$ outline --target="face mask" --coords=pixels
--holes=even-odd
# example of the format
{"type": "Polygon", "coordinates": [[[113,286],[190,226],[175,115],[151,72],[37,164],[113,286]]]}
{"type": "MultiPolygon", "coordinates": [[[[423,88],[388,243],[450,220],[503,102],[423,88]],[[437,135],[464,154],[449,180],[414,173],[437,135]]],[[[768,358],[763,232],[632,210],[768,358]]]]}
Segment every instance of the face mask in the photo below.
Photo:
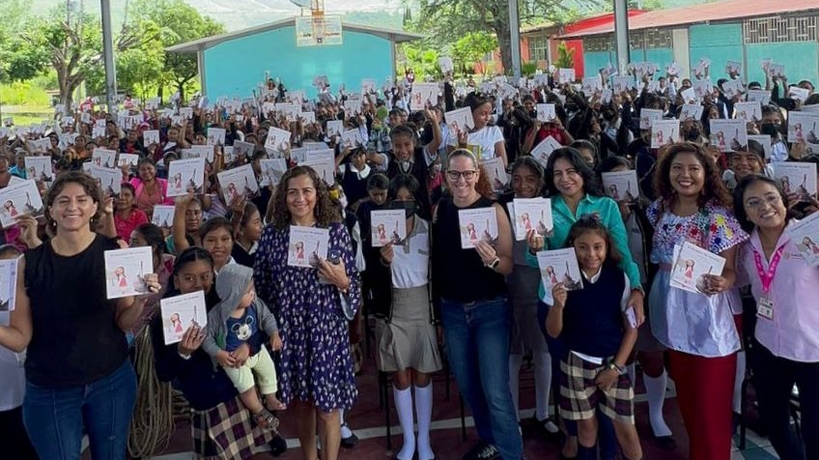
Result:
{"type": "Polygon", "coordinates": [[[406,218],[410,218],[415,214],[416,210],[416,202],[412,201],[394,201],[390,203],[389,208],[393,210],[397,210],[404,209],[406,218]]]}
{"type": "Polygon", "coordinates": [[[688,135],[687,136],[688,140],[693,141],[698,140],[700,137],[700,133],[699,129],[695,128],[693,128],[688,131],[688,135]]]}
{"type": "Polygon", "coordinates": [[[776,137],[778,131],[776,125],[772,123],[763,123],[760,128],[760,132],[765,135],[770,135],[768,136],[776,137]]]}

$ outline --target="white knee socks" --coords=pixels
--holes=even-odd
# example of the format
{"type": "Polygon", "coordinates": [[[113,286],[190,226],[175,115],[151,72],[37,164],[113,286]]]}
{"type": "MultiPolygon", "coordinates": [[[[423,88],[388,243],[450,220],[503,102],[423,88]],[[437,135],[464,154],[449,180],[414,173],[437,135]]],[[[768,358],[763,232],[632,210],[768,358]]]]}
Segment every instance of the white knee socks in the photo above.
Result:
{"type": "Polygon", "coordinates": [[[746,373],[746,355],[745,351],[739,351],[737,354],[737,365],[735,377],[733,400],[733,412],[739,414],[741,413],[741,404],[742,394],[741,390],[743,381],[746,373]]]}
{"type": "Polygon", "coordinates": [[[509,371],[509,385],[510,391],[513,401],[513,403],[517,420],[520,421],[519,410],[519,375],[521,364],[522,366],[523,355],[519,354],[510,354],[508,363],[509,371]]]}
{"type": "Polygon", "coordinates": [[[541,421],[545,419],[549,416],[549,398],[552,381],[552,366],[551,357],[547,351],[543,353],[534,353],[533,357],[536,391],[536,409],[535,416],[537,420],[541,421]]]}
{"type": "Polygon", "coordinates": [[[346,426],[344,418],[344,409],[339,409],[341,429],[341,439],[345,439],[351,436],[352,432],[348,426],[346,426]]]}
{"type": "Polygon", "coordinates": [[[417,442],[418,460],[431,460],[435,458],[433,451],[431,447],[429,434],[432,412],[433,390],[432,381],[425,387],[414,386],[415,405],[418,428],[417,442]]]}
{"type": "Polygon", "coordinates": [[[412,460],[415,452],[415,438],[413,414],[412,391],[409,387],[403,390],[393,387],[393,392],[395,407],[403,433],[404,440],[403,445],[396,457],[400,460],[412,460]]]}
{"type": "Polygon", "coordinates": [[[672,433],[664,420],[663,413],[663,407],[668,381],[668,377],[667,373],[664,369],[662,374],[657,378],[650,377],[644,373],[643,376],[646,391],[649,413],[649,419],[652,430],[656,437],[670,436],[672,433]]]}

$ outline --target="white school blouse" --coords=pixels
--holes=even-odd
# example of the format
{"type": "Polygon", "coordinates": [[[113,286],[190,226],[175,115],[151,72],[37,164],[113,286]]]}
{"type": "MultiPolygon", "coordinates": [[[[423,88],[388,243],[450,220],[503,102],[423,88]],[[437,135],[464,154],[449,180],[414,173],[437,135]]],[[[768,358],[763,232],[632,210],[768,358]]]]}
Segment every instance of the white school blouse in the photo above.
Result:
{"type": "Polygon", "coordinates": [[[413,227],[410,231],[404,244],[396,244],[393,248],[393,260],[390,265],[392,278],[392,287],[400,289],[406,289],[428,285],[429,281],[430,235],[428,222],[416,215],[413,227]]]}

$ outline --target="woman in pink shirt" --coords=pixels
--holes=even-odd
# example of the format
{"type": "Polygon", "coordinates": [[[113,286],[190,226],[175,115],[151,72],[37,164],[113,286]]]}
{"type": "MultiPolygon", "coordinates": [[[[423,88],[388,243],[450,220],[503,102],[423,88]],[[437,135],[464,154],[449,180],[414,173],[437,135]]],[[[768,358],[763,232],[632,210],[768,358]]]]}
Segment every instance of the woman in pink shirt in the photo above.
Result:
{"type": "MultiPolygon", "coordinates": [[[[134,187],[135,204],[137,208],[144,212],[149,218],[152,214],[154,206],[158,204],[173,205],[174,203],[173,199],[167,196],[167,180],[156,177],[156,165],[150,158],[142,158],[138,165],[138,176],[130,180],[130,184],[134,187]]],[[[126,237],[130,237],[130,233],[126,237]]]]}
{"type": "Polygon", "coordinates": [[[755,329],[756,355],[754,368],[755,384],[761,419],[767,426],[768,437],[780,458],[788,460],[819,459],[819,332],[819,267],[810,266],[786,231],[793,222],[788,219],[788,197],[774,180],[756,174],[742,180],[734,191],[734,204],[736,216],[745,229],[751,232],[751,239],[743,245],[738,256],[738,278],[749,284],[757,306],[757,321],[755,329]],[[794,385],[798,387],[802,420],[802,442],[790,426],[790,408],[789,401],[794,385]]]}
{"type": "Polygon", "coordinates": [[[149,222],[146,214],[135,206],[134,198],[135,196],[135,187],[129,183],[122,183],[119,198],[116,205],[116,210],[114,214],[114,219],[118,236],[125,241],[129,240],[133,231],[139,226],[149,222]]]}

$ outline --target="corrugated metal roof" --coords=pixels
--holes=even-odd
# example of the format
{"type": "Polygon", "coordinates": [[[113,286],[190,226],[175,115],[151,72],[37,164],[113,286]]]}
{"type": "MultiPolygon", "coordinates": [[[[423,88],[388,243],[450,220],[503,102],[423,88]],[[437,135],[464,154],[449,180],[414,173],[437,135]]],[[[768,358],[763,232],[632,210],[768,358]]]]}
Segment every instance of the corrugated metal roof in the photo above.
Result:
{"type": "MultiPolygon", "coordinates": [[[[667,27],[716,21],[720,21],[814,10],[819,10],[819,0],[729,0],[720,2],[662,10],[658,10],[635,16],[629,18],[629,30],[636,30],[667,27]]],[[[614,32],[614,17],[612,12],[610,23],[575,31],[564,35],[558,38],[564,39],[577,38],[614,32]]]]}
{"type": "MultiPolygon", "coordinates": [[[[284,27],[295,25],[296,16],[289,18],[253,27],[230,33],[208,37],[201,39],[176,45],[166,48],[167,52],[191,53],[212,47],[224,42],[274,30],[284,27]]],[[[351,23],[342,22],[342,26],[343,30],[347,30],[374,35],[397,43],[401,43],[423,38],[423,35],[402,31],[386,29],[351,23]]]]}

